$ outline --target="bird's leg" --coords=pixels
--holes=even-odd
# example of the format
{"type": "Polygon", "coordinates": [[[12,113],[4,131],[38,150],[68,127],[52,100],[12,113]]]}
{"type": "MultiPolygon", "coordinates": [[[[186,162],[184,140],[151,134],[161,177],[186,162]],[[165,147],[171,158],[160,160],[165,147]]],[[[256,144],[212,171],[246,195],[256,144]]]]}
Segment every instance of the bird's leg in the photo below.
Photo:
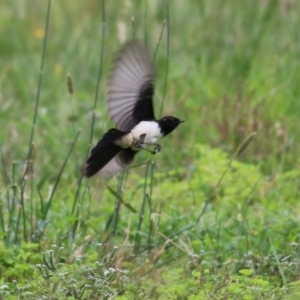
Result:
{"type": "Polygon", "coordinates": [[[151,152],[149,153],[156,154],[158,151],[159,153],[161,149],[161,145],[160,144],[150,143],[144,142],[144,140],[146,136],[146,134],[142,134],[141,136],[140,134],[139,142],[142,144],[148,145],[152,145],[155,146],[154,150],[150,151],[151,150],[147,150],[151,152]]]}
{"type": "Polygon", "coordinates": [[[144,144],[156,146],[155,147],[152,151],[149,151],[153,154],[157,154],[155,153],[160,152],[161,148],[161,145],[160,144],[146,143],[144,144]]]}
{"type": "Polygon", "coordinates": [[[144,140],[146,136],[146,134],[141,134],[143,135],[140,135],[139,139],[134,139],[134,146],[141,150],[144,150],[149,152],[153,154],[152,151],[151,151],[147,149],[142,146],[144,144],[144,140]]]}
{"type": "Polygon", "coordinates": [[[143,135],[140,135],[139,139],[135,141],[135,146],[139,148],[147,151],[151,153],[151,154],[155,154],[161,150],[161,146],[160,144],[150,143],[144,142],[144,140],[146,136],[146,134],[141,134],[143,135]],[[156,146],[154,150],[151,150],[153,151],[147,149],[142,146],[143,144],[146,145],[151,145],[156,146]]]}
{"type": "Polygon", "coordinates": [[[154,150],[153,150],[155,153],[160,152],[162,147],[161,146],[160,144],[156,144],[156,146],[154,150]]]}

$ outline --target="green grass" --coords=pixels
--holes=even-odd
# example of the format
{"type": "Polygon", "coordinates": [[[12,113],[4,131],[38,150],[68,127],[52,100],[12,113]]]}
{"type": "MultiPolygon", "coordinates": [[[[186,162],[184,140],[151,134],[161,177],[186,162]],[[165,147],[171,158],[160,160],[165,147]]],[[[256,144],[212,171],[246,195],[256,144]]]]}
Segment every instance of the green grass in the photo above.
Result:
{"type": "Polygon", "coordinates": [[[193,0],[189,1],[80,1],[51,1],[50,11],[45,1],[3,0],[0,5],[0,127],[1,169],[0,176],[0,299],[298,299],[300,295],[299,212],[300,69],[299,2],[290,0],[272,1],[193,0]],[[117,177],[105,180],[98,177],[88,180],[81,177],[79,170],[90,148],[112,124],[105,108],[105,89],[113,55],[125,39],[140,38],[147,44],[155,60],[156,72],[155,110],[158,117],[162,107],[163,115],[171,114],[187,121],[162,142],[162,151],[154,156],[142,152],[133,167],[117,177]],[[233,156],[239,146],[253,132],[258,133],[240,156],[233,156]],[[72,78],[74,93],[69,93],[67,83],[68,73],[72,78]],[[47,13],[49,21],[46,39],[47,13]]]}

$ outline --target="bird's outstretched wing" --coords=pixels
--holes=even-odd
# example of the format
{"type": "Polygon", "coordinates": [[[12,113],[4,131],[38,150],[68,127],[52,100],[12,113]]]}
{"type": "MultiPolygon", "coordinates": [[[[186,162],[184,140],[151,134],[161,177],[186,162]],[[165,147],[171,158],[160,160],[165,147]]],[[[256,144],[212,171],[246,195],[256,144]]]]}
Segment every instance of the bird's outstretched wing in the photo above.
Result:
{"type": "Polygon", "coordinates": [[[153,79],[154,75],[153,68],[149,54],[145,46],[139,40],[132,40],[124,45],[119,52],[115,61],[109,81],[108,86],[108,96],[107,101],[108,111],[117,129],[126,132],[130,131],[131,129],[141,121],[146,121],[155,120],[152,100],[154,92],[154,88],[153,79]]]}
{"type": "Polygon", "coordinates": [[[135,155],[138,151],[133,150],[129,148],[123,150],[118,154],[111,160],[99,171],[99,175],[109,176],[110,177],[124,170],[133,160],[135,155]]]}

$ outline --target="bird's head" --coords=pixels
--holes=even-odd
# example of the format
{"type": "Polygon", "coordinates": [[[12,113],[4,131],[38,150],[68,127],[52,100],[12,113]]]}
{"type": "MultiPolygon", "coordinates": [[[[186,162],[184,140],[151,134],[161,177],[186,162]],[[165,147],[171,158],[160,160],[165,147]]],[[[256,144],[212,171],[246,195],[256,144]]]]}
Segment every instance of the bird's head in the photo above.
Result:
{"type": "Polygon", "coordinates": [[[158,120],[159,125],[164,136],[172,132],[179,124],[184,122],[184,121],[172,116],[166,116],[158,120]]]}

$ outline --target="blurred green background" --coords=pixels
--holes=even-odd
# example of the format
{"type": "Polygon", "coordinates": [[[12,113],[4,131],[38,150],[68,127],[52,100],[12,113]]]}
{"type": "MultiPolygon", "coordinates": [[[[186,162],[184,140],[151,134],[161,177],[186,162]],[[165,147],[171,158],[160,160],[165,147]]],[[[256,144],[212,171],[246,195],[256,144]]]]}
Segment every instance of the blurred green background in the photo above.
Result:
{"type": "MultiPolygon", "coordinates": [[[[203,1],[170,1],[168,25],[164,29],[155,62],[156,72],[156,87],[155,106],[158,116],[164,90],[167,59],[167,29],[169,33],[169,57],[168,74],[163,113],[176,115],[188,122],[176,133],[163,142],[163,147],[174,153],[168,155],[160,154],[154,159],[165,168],[171,168],[173,158],[183,166],[190,163],[189,151],[195,142],[205,143],[231,151],[253,130],[259,134],[243,160],[258,162],[266,172],[271,173],[276,166],[293,168],[298,154],[299,128],[298,118],[300,109],[299,92],[299,19],[297,13],[300,3],[291,0],[273,1],[203,1]]],[[[64,148],[73,135],[73,120],[77,129],[83,129],[78,145],[80,158],[84,156],[83,149],[89,146],[89,132],[98,74],[102,37],[102,1],[86,1],[74,4],[74,1],[52,2],[42,86],[35,139],[39,155],[37,159],[52,168],[64,157],[64,148]],[[66,87],[66,77],[68,72],[72,75],[76,94],[71,100],[66,87]]],[[[37,89],[47,5],[40,1],[5,1],[1,2],[0,46],[1,80],[1,142],[6,161],[23,160],[31,126],[37,89]]],[[[162,1],[110,1],[105,4],[105,22],[104,55],[97,109],[95,143],[104,131],[112,125],[106,113],[105,100],[105,86],[114,54],[122,42],[133,37],[144,40],[154,54],[164,22],[167,18],[166,3],[162,1]]]]}
{"type": "MultiPolygon", "coordinates": [[[[0,269],[3,275],[0,284],[14,280],[22,282],[29,280],[36,299],[55,286],[62,300],[69,286],[74,286],[73,277],[78,280],[78,290],[87,283],[86,267],[94,268],[94,261],[100,257],[97,242],[105,243],[104,255],[110,254],[116,244],[119,248],[110,266],[128,269],[128,282],[120,285],[128,299],[140,299],[141,295],[177,295],[178,298],[163,297],[160,299],[190,299],[185,293],[207,299],[206,291],[212,292],[216,299],[286,299],[282,295],[294,291],[292,284],[297,284],[300,272],[298,223],[299,219],[300,65],[300,2],[296,0],[236,0],[104,1],[52,1],[42,80],[33,140],[34,144],[30,167],[24,175],[39,83],[48,2],[35,0],[1,0],[0,6],[0,145],[2,153],[0,215],[0,269]],[[81,180],[79,169],[85,159],[88,149],[95,144],[106,130],[114,126],[106,112],[106,84],[115,53],[123,43],[132,38],[139,38],[147,45],[153,58],[156,72],[154,104],[157,118],[163,103],[163,114],[176,116],[187,121],[161,142],[162,151],[153,157],[145,151],[137,156],[136,164],[143,164],[116,178],[81,180]],[[67,253],[50,252],[48,258],[54,253],[66,277],[63,282],[55,271],[46,281],[36,273],[35,263],[44,263],[40,256],[54,245],[65,247],[67,253]],[[248,148],[231,163],[230,158],[239,146],[253,131],[257,133],[248,148]],[[72,75],[74,87],[73,96],[67,90],[67,73],[72,75]],[[79,130],[80,134],[68,161],[67,156],[79,130]],[[95,112],[95,129],[91,143],[91,124],[95,112]],[[99,69],[101,69],[98,94],[96,99],[99,69]],[[218,184],[225,169],[228,173],[218,184]],[[138,214],[127,208],[131,205],[138,214]],[[38,245],[28,245],[23,242],[32,242],[38,245]],[[147,277],[149,281],[140,282],[147,277]]],[[[114,279],[107,279],[108,288],[115,285],[114,279]]]]}

